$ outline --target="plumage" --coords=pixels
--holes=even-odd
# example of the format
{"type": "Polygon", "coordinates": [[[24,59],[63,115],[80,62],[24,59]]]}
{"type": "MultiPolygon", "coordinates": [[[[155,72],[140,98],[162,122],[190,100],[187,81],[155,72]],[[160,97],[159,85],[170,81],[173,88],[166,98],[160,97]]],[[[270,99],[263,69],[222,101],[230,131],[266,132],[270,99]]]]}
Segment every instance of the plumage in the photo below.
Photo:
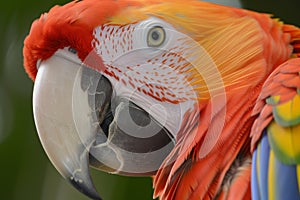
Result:
{"type": "MultiPolygon", "coordinates": [[[[300,107],[298,107],[300,104],[300,96],[298,95],[294,95],[294,96],[291,100],[287,102],[277,106],[273,108],[273,112],[274,116],[275,119],[278,124],[284,127],[289,127],[294,126],[300,123],[300,112],[298,108],[300,107]]],[[[289,86],[283,85],[287,87],[289,86]]],[[[300,83],[300,78],[299,81],[300,83]]]]}
{"type": "MultiPolygon", "coordinates": [[[[58,49],[69,48],[74,50],[81,63],[105,76],[114,88],[115,95],[134,99],[136,104],[150,114],[152,104],[169,106],[174,110],[180,106],[182,113],[177,113],[166,120],[165,128],[171,130],[175,146],[160,166],[153,178],[154,196],[163,199],[252,199],[272,199],[282,199],[287,192],[289,199],[299,199],[300,161],[300,57],[300,29],[291,25],[287,25],[270,15],[193,0],[182,1],[178,0],[153,0],[149,1],[139,0],[85,0],[75,1],[60,7],[56,6],[33,23],[29,36],[25,39],[23,52],[25,69],[31,79],[36,80],[39,62],[49,59],[58,49]],[[143,40],[149,24],[154,24],[157,29],[166,28],[159,33],[170,37],[164,38],[160,51],[154,51],[155,44],[149,45],[149,39],[143,40]]],[[[159,122],[162,120],[161,108],[151,116],[159,122]]]]}
{"type": "MultiPolygon", "coordinates": [[[[269,164],[264,168],[265,172],[261,174],[252,174],[252,184],[254,188],[259,187],[259,177],[263,178],[267,178],[268,182],[264,184],[269,188],[260,189],[259,192],[267,191],[269,196],[259,199],[300,199],[300,191],[299,189],[300,181],[297,170],[300,164],[299,159],[300,147],[299,143],[300,125],[299,117],[300,111],[299,95],[297,91],[299,84],[300,59],[296,59],[294,58],[282,64],[271,74],[263,87],[262,94],[258,100],[257,105],[264,105],[263,110],[254,124],[252,131],[252,149],[254,149],[257,144],[253,158],[256,162],[253,162],[253,167],[259,167],[261,163],[257,163],[257,157],[258,152],[263,152],[271,155],[263,161],[269,164]],[[269,150],[261,151],[262,142],[266,140],[269,150]],[[265,134],[261,137],[260,131],[264,129],[265,134]],[[265,116],[269,116],[267,121],[265,116]],[[265,103],[261,101],[265,99],[265,103]],[[257,141],[262,137],[261,141],[257,141]]],[[[257,194],[257,190],[253,190],[253,195],[257,194]]]]}
{"type": "Polygon", "coordinates": [[[298,189],[300,192],[300,186],[299,182],[300,178],[300,167],[298,164],[297,166],[297,173],[298,185],[298,189]]]}
{"type": "Polygon", "coordinates": [[[268,161],[270,148],[268,145],[268,141],[267,143],[266,138],[262,138],[261,143],[260,142],[261,147],[258,147],[258,153],[259,155],[257,163],[259,163],[258,168],[259,178],[260,184],[259,182],[260,190],[259,188],[261,195],[261,199],[268,199],[268,196],[267,191],[268,193],[267,187],[268,183],[267,185],[268,176],[267,178],[268,170],[268,161]]]}
{"type": "Polygon", "coordinates": [[[253,195],[251,195],[253,199],[260,199],[260,192],[259,185],[257,168],[259,164],[257,164],[257,151],[254,151],[253,155],[252,164],[253,167],[251,167],[251,194],[253,195]]]}
{"type": "Polygon", "coordinates": [[[253,156],[253,163],[252,184],[252,195],[253,199],[286,199],[284,198],[293,199],[299,199],[299,195],[298,184],[295,165],[286,165],[279,161],[273,151],[271,147],[269,146],[268,135],[264,134],[262,139],[257,148],[253,156]],[[258,153],[265,158],[263,159],[259,158],[258,153]]]}
{"type": "Polygon", "coordinates": [[[269,125],[268,130],[268,134],[270,145],[275,153],[276,157],[284,163],[288,164],[292,164],[299,163],[300,161],[299,157],[300,153],[300,148],[297,142],[300,138],[300,130],[299,125],[287,128],[284,128],[279,125],[275,123],[273,123],[269,125]]]}

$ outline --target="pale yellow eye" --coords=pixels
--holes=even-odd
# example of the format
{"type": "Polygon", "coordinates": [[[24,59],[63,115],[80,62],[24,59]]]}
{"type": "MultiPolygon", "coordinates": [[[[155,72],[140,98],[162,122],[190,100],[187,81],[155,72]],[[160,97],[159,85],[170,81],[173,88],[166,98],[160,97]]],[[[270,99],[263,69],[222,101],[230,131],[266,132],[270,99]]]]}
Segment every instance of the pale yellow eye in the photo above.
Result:
{"type": "Polygon", "coordinates": [[[163,43],[165,39],[165,32],[163,28],[158,26],[154,26],[156,27],[151,28],[148,33],[147,39],[147,43],[149,47],[157,47],[163,44],[163,43]]]}

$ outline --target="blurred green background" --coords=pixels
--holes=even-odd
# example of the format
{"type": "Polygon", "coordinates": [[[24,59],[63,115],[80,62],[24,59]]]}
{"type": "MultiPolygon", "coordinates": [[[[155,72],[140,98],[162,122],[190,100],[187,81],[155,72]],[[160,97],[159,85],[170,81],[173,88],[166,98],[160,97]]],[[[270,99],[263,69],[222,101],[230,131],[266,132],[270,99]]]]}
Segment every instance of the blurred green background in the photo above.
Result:
{"type": "MultiPolygon", "coordinates": [[[[87,200],[87,198],[75,190],[65,181],[58,174],[47,158],[39,142],[34,126],[31,101],[33,84],[24,72],[23,68],[22,49],[23,41],[29,30],[31,22],[42,13],[48,11],[54,4],[65,4],[67,0],[11,0],[0,2],[0,36],[1,40],[0,57],[0,161],[0,199],[9,200],[87,200]]],[[[152,199],[152,183],[150,178],[131,178],[105,174],[101,172],[92,170],[92,175],[98,190],[102,197],[107,200],[138,199],[152,199]]],[[[300,26],[300,17],[299,13],[300,1],[294,0],[245,0],[242,1],[245,8],[271,13],[282,19],[287,23],[292,23],[300,26]]]]}

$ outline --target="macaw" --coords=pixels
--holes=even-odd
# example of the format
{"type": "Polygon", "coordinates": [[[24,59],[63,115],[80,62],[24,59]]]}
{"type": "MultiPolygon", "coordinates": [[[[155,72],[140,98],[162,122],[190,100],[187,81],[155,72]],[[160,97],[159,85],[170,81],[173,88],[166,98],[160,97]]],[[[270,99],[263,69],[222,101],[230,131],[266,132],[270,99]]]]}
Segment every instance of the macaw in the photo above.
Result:
{"type": "Polygon", "coordinates": [[[83,0],[74,1],[62,6],[56,6],[33,22],[29,35],[25,38],[23,51],[25,71],[34,82],[33,97],[33,112],[38,135],[49,158],[61,175],[80,191],[93,199],[101,199],[94,186],[89,173],[89,166],[111,173],[132,176],[153,176],[154,198],[158,197],[163,200],[180,199],[300,199],[300,28],[285,24],[271,15],[194,0],[181,1],[177,0],[83,0]]]}

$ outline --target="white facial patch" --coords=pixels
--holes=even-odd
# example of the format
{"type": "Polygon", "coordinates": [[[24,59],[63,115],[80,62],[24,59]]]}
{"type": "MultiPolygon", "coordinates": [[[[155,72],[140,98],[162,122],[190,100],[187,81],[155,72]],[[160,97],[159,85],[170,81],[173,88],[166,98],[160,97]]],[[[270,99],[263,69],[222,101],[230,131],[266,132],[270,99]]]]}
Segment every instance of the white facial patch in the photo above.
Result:
{"type": "Polygon", "coordinates": [[[173,133],[177,133],[182,117],[185,111],[193,107],[197,96],[194,91],[193,87],[187,78],[190,74],[189,70],[193,67],[186,57],[186,53],[190,52],[189,37],[175,30],[171,25],[160,19],[152,17],[148,19],[135,24],[119,25],[106,24],[95,29],[93,45],[97,53],[102,59],[107,68],[104,73],[111,82],[116,96],[129,99],[141,107],[153,116],[153,117],[161,122],[165,122],[165,126],[173,133]],[[149,39],[158,40],[152,41],[149,46],[149,39]],[[162,106],[166,115],[162,115],[162,106]]]}

